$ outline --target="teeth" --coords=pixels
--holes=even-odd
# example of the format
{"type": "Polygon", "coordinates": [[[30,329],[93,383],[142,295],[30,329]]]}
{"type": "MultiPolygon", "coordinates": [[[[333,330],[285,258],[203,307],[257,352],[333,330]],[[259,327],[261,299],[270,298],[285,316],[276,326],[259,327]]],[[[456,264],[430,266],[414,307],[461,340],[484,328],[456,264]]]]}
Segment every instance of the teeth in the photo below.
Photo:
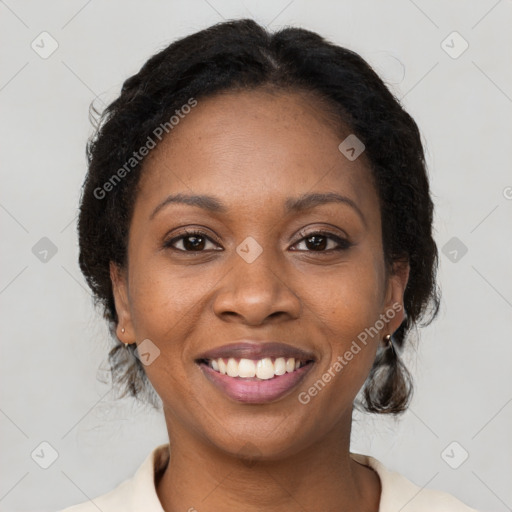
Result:
{"type": "Polygon", "coordinates": [[[275,360],[274,367],[275,376],[276,375],[282,375],[286,373],[286,363],[285,359],[286,358],[280,357],[275,360]]]}
{"type": "Polygon", "coordinates": [[[274,364],[270,358],[265,358],[258,361],[256,365],[256,375],[259,379],[263,379],[265,380],[270,379],[274,377],[274,364]]]}
{"type": "Polygon", "coordinates": [[[275,359],[269,357],[258,360],[252,360],[243,358],[239,360],[230,357],[227,361],[221,358],[208,361],[208,365],[214,370],[231,377],[250,378],[257,378],[263,380],[271,379],[275,376],[278,376],[293,372],[303,366],[306,363],[292,358],[279,357],[275,359]]]}
{"type": "MultiPolygon", "coordinates": [[[[255,362],[251,360],[247,359],[241,359],[238,365],[238,373],[239,377],[247,378],[251,378],[256,376],[257,371],[255,362]]],[[[258,374],[259,379],[260,378],[258,374]]]]}
{"type": "Polygon", "coordinates": [[[237,361],[233,358],[228,359],[227,368],[227,375],[231,377],[237,377],[239,376],[238,365],[237,361]]]}

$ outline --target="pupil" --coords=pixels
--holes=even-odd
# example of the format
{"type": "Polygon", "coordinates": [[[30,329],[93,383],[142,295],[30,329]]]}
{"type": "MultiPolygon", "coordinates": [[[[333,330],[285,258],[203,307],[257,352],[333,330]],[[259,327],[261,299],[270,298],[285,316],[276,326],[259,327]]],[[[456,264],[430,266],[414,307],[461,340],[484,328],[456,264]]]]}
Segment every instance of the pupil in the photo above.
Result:
{"type": "Polygon", "coordinates": [[[316,242],[317,243],[313,242],[313,246],[318,249],[319,248],[323,249],[324,247],[325,249],[326,237],[322,236],[312,236],[307,238],[307,244],[311,242],[313,240],[321,239],[322,240],[320,243],[316,242]]]}
{"type": "Polygon", "coordinates": [[[185,237],[185,242],[184,244],[186,249],[200,249],[204,248],[204,241],[203,237],[191,235],[186,238],[185,237]],[[190,240],[193,240],[193,242],[189,243],[190,240]],[[203,241],[198,243],[198,239],[199,240],[203,241]]]}

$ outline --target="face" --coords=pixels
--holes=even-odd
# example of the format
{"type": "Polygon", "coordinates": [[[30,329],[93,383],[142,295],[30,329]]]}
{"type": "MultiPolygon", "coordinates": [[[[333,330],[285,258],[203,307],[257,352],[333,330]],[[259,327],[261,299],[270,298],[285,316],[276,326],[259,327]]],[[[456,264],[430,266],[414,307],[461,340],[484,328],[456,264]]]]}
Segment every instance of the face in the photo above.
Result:
{"type": "MultiPolygon", "coordinates": [[[[385,272],[379,202],[364,153],[352,162],[337,149],[350,130],[341,132],[322,115],[321,105],[300,93],[271,93],[260,90],[219,95],[201,101],[146,158],[129,231],[127,268],[110,267],[119,321],[117,335],[123,342],[150,343],[146,373],[162,400],[170,435],[185,430],[222,450],[236,455],[249,442],[261,457],[273,458],[297,452],[347,428],[350,421],[353,401],[368,374],[383,337],[396,331],[404,317],[400,308],[409,271],[405,266],[385,272]],[[250,344],[278,342],[306,352],[308,363],[295,374],[292,370],[271,379],[245,379],[246,391],[240,392],[241,377],[229,377],[197,360],[211,350],[248,339],[250,344]],[[215,204],[171,201],[169,197],[178,195],[211,196],[215,204]],[[310,194],[330,194],[331,200],[297,202],[310,194]]],[[[232,349],[234,361],[251,354],[232,349]]],[[[276,353],[270,359],[277,373],[276,353]]]]}

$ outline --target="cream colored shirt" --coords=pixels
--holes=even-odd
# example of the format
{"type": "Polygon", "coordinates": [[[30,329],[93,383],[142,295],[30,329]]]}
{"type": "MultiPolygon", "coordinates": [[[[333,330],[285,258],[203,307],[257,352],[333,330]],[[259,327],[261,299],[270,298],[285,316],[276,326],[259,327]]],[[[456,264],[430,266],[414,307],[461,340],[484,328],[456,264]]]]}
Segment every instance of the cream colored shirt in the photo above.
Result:
{"type": "MultiPolygon", "coordinates": [[[[60,512],[128,512],[164,512],[155,489],[155,476],[166,468],[169,458],[169,444],[163,444],[154,449],[131,478],[125,480],[113,490],[90,501],[67,508],[60,512]]],[[[398,473],[389,470],[377,460],[372,457],[358,454],[350,454],[354,460],[373,469],[379,476],[381,483],[381,495],[379,507],[379,512],[477,512],[447,493],[421,488],[414,484],[398,473]]]]}

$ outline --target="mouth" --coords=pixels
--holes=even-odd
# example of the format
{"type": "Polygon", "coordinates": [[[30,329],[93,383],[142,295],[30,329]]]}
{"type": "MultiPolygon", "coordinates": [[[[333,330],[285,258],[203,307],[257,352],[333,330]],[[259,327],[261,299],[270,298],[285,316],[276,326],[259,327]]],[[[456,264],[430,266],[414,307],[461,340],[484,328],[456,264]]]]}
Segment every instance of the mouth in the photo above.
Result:
{"type": "Polygon", "coordinates": [[[291,393],[307,375],[314,365],[316,357],[312,354],[291,346],[273,342],[264,343],[244,342],[225,346],[213,350],[194,360],[204,375],[211,384],[229,398],[237,402],[252,404],[262,404],[272,402],[283,398],[291,393]]]}

